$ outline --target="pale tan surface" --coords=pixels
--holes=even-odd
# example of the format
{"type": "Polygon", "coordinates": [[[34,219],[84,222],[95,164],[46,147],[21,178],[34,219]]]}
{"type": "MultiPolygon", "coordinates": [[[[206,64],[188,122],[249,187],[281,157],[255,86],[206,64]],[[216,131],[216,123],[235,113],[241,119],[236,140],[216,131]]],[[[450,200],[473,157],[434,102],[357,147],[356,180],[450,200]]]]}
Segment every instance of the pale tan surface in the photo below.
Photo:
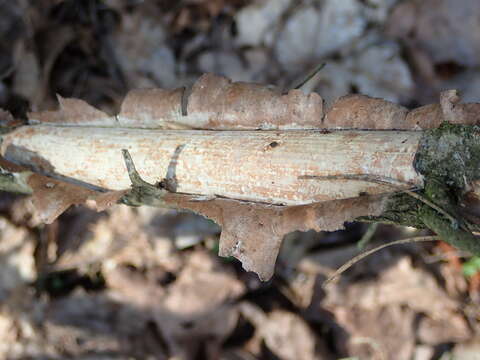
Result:
{"type": "Polygon", "coordinates": [[[376,194],[391,190],[387,187],[369,182],[346,180],[331,180],[325,181],[298,179],[304,175],[326,176],[337,175],[366,174],[387,177],[421,186],[421,178],[413,168],[412,163],[422,132],[390,131],[343,131],[329,132],[300,130],[284,131],[246,131],[150,130],[37,125],[20,128],[3,139],[2,154],[12,161],[36,166],[45,173],[61,175],[112,190],[127,189],[130,184],[120,149],[128,149],[141,176],[150,183],[157,183],[166,176],[168,166],[177,147],[183,146],[179,154],[175,172],[178,183],[177,192],[210,196],[217,195],[230,198],[278,204],[296,205],[329,200],[355,197],[362,193],[376,194]]]}

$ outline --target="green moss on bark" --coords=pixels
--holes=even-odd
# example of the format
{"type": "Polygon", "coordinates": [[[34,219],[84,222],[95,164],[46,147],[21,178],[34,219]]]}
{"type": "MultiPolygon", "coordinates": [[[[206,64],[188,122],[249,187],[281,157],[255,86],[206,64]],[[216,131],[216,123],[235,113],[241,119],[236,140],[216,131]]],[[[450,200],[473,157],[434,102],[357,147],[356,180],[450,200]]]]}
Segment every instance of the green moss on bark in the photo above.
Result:
{"type": "Polygon", "coordinates": [[[445,122],[439,128],[425,131],[416,154],[414,162],[415,169],[427,179],[435,179],[445,184],[458,190],[465,189],[468,183],[480,177],[480,127],[475,126],[451,124],[445,122]]]}
{"type": "Polygon", "coordinates": [[[444,122],[439,128],[425,131],[414,160],[414,167],[424,178],[424,188],[418,192],[423,198],[444,210],[444,215],[427,204],[404,193],[400,193],[391,197],[383,214],[378,217],[360,218],[361,221],[376,221],[429,229],[435,232],[452,245],[462,250],[468,251],[476,255],[480,255],[480,242],[471,232],[472,225],[457,212],[458,204],[462,196],[468,189],[471,182],[480,178],[480,126],[457,125],[444,122]]]}
{"type": "Polygon", "coordinates": [[[28,185],[27,181],[29,177],[33,174],[29,171],[20,172],[16,173],[12,173],[0,168],[0,191],[4,191],[9,192],[20,194],[32,194],[33,192],[32,188],[28,185]]]}

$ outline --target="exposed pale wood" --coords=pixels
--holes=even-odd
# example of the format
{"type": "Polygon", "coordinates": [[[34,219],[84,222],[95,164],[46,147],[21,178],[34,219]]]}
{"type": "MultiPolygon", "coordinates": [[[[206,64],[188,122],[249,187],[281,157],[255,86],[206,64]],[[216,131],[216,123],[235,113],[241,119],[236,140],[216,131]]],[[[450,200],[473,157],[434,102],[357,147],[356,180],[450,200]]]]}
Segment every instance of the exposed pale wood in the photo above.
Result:
{"type": "Polygon", "coordinates": [[[107,189],[115,190],[128,188],[130,184],[120,149],[128,149],[141,176],[150,183],[157,183],[165,177],[170,164],[170,176],[173,169],[177,182],[177,192],[204,195],[217,195],[231,198],[262,202],[293,205],[355,197],[362,193],[377,193],[393,191],[390,187],[369,182],[346,180],[319,180],[298,179],[305,175],[326,176],[348,174],[368,174],[391,178],[421,186],[422,180],[413,168],[412,163],[422,133],[410,131],[337,131],[325,133],[313,130],[269,131],[217,131],[183,130],[153,130],[41,125],[20,128],[3,138],[2,154],[11,161],[36,167],[49,175],[60,175],[107,189]],[[177,150],[178,156],[176,166],[170,163],[177,150]]]}

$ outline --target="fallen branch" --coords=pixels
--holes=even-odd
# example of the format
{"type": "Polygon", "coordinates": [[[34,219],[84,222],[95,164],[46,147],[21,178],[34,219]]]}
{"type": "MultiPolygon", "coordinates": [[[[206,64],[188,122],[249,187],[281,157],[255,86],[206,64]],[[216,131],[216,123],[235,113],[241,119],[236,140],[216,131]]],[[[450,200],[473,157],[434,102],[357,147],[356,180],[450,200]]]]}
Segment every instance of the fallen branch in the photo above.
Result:
{"type": "Polygon", "coordinates": [[[255,271],[264,279],[270,278],[283,235],[294,230],[334,230],[342,227],[344,222],[356,219],[391,222],[432,229],[462,248],[477,252],[478,247],[470,232],[475,226],[460,215],[457,206],[466,193],[480,193],[478,183],[480,154],[476,123],[480,113],[480,104],[460,104],[455,92],[443,93],[440,105],[431,105],[410,111],[392,103],[359,95],[346,96],[338,100],[325,115],[319,94],[304,95],[300,90],[292,90],[284,96],[281,91],[254,84],[237,83],[212,75],[205,75],[189,90],[136,90],[127,95],[119,115],[110,117],[80,100],[59,98],[61,110],[29,114],[30,125],[18,127],[2,136],[1,155],[17,167],[4,163],[4,178],[22,180],[21,192],[32,193],[33,202],[46,222],[51,222],[70,205],[93,199],[101,210],[117,202],[136,206],[144,204],[192,210],[214,220],[222,226],[220,254],[238,256],[246,269],[255,271]],[[373,179],[393,179],[394,186],[373,179]],[[397,196],[398,191],[408,193],[408,200],[397,196]],[[449,124],[440,126],[448,118],[449,124]],[[445,192],[433,191],[437,187],[445,192]]]}
{"type": "Polygon", "coordinates": [[[119,190],[129,188],[130,182],[123,159],[121,149],[128,149],[141,177],[153,184],[159,183],[166,176],[172,156],[178,147],[183,146],[176,162],[175,174],[177,185],[176,192],[212,197],[219,196],[228,198],[280,205],[297,205],[356,197],[362,194],[374,194],[391,192],[389,185],[346,179],[334,179],[315,183],[301,177],[307,175],[322,176],[350,174],[369,174],[397,179],[408,184],[403,187],[422,186],[422,177],[413,169],[413,160],[421,138],[422,132],[372,131],[336,131],[327,133],[311,130],[279,131],[216,131],[133,129],[37,125],[22,127],[3,137],[1,152],[6,159],[48,176],[73,179],[97,189],[119,190]]]}

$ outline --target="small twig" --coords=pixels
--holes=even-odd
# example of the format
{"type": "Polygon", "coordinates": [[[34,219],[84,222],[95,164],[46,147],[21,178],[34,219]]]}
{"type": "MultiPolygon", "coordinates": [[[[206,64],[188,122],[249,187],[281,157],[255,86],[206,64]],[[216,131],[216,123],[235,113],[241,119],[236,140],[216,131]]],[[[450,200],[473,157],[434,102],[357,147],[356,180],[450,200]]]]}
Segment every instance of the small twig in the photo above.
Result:
{"type": "Polygon", "coordinates": [[[157,207],[176,208],[175,205],[170,205],[163,200],[165,195],[168,193],[168,190],[151,184],[142,179],[138,173],[128,150],[122,148],[122,153],[131,183],[131,191],[124,195],[123,202],[133,206],[148,205],[157,207]]]}
{"type": "Polygon", "coordinates": [[[296,90],[301,88],[326,66],[326,63],[322,63],[318,65],[317,65],[312,72],[311,72],[303,79],[296,85],[291,88],[296,90]]]}
{"type": "Polygon", "coordinates": [[[164,186],[169,192],[176,192],[177,190],[178,185],[176,175],[176,168],[178,161],[179,155],[186,145],[182,143],[182,145],[177,146],[172,157],[168,166],[167,172],[166,176],[162,182],[161,182],[164,186]]]}
{"type": "Polygon", "coordinates": [[[340,275],[347,270],[352,266],[366,257],[380,250],[392,245],[404,244],[408,243],[428,241],[441,240],[440,236],[421,236],[419,237],[415,237],[404,239],[397,240],[389,243],[383,244],[379,246],[359,254],[347,262],[339,268],[323,283],[322,287],[324,288],[333,281],[340,275]]]}
{"type": "Polygon", "coordinates": [[[132,185],[137,186],[143,185],[146,186],[152,186],[152,185],[143,180],[140,176],[135,167],[134,163],[128,150],[126,149],[122,149],[122,153],[124,160],[128,173],[132,185]]]}
{"type": "Polygon", "coordinates": [[[181,112],[182,116],[188,116],[188,101],[192,91],[192,87],[183,87],[183,90],[181,100],[181,112]]]}
{"type": "Polygon", "coordinates": [[[307,175],[299,176],[299,179],[306,179],[329,180],[348,180],[363,181],[368,182],[377,183],[393,187],[398,190],[406,190],[399,187],[407,185],[411,187],[415,187],[415,185],[407,182],[403,182],[392,178],[382,176],[367,174],[344,174],[342,175],[329,175],[323,176],[311,175],[307,175]]]}
{"type": "Polygon", "coordinates": [[[359,250],[363,250],[369,242],[370,242],[378,227],[379,223],[378,222],[376,223],[372,223],[368,225],[368,229],[367,230],[360,240],[358,241],[357,246],[359,250]]]}

